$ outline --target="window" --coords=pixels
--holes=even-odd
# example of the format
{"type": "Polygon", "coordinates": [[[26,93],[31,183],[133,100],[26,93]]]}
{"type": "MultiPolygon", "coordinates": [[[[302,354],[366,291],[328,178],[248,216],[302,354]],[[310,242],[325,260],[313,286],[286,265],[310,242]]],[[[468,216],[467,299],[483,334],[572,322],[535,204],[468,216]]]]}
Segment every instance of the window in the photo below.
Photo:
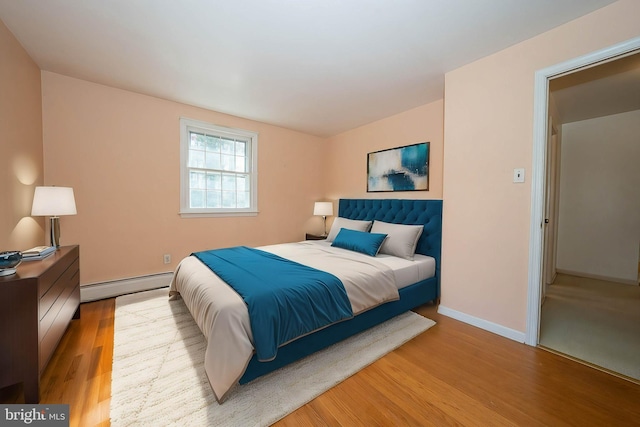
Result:
{"type": "Polygon", "coordinates": [[[257,215],[257,133],[217,126],[203,122],[180,118],[181,138],[181,206],[180,213],[183,217],[201,216],[257,215]]]}

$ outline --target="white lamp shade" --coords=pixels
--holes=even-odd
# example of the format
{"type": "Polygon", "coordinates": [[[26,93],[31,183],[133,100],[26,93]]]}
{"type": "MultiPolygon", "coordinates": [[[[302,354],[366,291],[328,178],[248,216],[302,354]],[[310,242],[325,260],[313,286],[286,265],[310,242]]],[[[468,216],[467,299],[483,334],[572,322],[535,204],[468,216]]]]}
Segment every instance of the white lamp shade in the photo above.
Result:
{"type": "Polygon", "coordinates": [[[332,216],[333,214],[333,203],[331,202],[315,202],[314,209],[314,215],[325,216],[332,216]]]}
{"type": "Polygon", "coordinates": [[[35,188],[31,216],[50,216],[73,215],[77,214],[76,206],[75,202],[73,189],[68,187],[45,187],[43,186],[35,188]]]}

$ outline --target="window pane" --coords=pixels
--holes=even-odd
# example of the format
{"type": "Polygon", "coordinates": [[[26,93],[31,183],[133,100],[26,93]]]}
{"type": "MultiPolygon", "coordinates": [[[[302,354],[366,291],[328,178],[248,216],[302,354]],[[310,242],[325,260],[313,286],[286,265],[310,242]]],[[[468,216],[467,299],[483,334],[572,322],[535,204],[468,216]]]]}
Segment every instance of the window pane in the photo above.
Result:
{"type": "Polygon", "coordinates": [[[190,167],[194,167],[201,168],[205,167],[205,158],[204,154],[206,154],[202,151],[194,150],[189,150],[189,159],[188,166],[190,167]]]}
{"type": "Polygon", "coordinates": [[[236,206],[236,192],[224,191],[222,193],[222,204],[223,208],[235,208],[236,206]]]}
{"type": "Polygon", "coordinates": [[[249,208],[250,206],[250,193],[247,191],[241,191],[237,192],[237,207],[240,208],[249,208]]]}
{"type": "Polygon", "coordinates": [[[249,191],[249,177],[246,175],[237,175],[236,178],[236,188],[238,192],[243,191],[249,191]]]}
{"type": "Polygon", "coordinates": [[[236,155],[241,156],[245,156],[247,155],[246,150],[246,142],[242,141],[236,141],[235,146],[236,144],[236,155]]]}
{"type": "Polygon", "coordinates": [[[190,148],[196,148],[194,149],[204,150],[205,146],[205,138],[204,134],[194,133],[196,132],[191,132],[190,135],[190,148]]]}
{"type": "Polygon", "coordinates": [[[221,185],[221,174],[219,173],[207,173],[206,189],[211,190],[221,190],[222,186],[221,185]]]}
{"type": "Polygon", "coordinates": [[[220,169],[227,171],[234,171],[235,169],[235,156],[231,155],[227,155],[223,154],[221,157],[222,164],[222,168],[220,169]]]}
{"type": "Polygon", "coordinates": [[[203,190],[196,190],[192,189],[191,191],[190,189],[190,207],[193,208],[204,208],[205,206],[205,191],[203,190]]]}
{"type": "Polygon", "coordinates": [[[222,177],[222,189],[226,191],[236,191],[236,176],[231,174],[224,174],[222,177]]]}
{"type": "Polygon", "coordinates": [[[222,153],[229,154],[235,154],[235,145],[233,140],[226,139],[222,139],[222,153]]]}
{"type": "Polygon", "coordinates": [[[207,151],[216,152],[220,152],[221,148],[221,144],[220,139],[214,136],[208,135],[206,137],[206,149],[207,151]]]}
{"type": "Polygon", "coordinates": [[[239,156],[235,158],[235,171],[240,172],[246,172],[246,157],[242,156],[242,157],[239,156]]]}
{"type": "Polygon", "coordinates": [[[205,172],[191,171],[190,174],[190,188],[193,189],[202,189],[206,188],[205,185],[205,172]]]}
{"type": "Polygon", "coordinates": [[[206,156],[205,167],[208,169],[213,169],[220,170],[221,168],[221,164],[220,153],[206,152],[206,156]]]}
{"type": "Polygon", "coordinates": [[[218,208],[222,207],[221,198],[221,191],[207,191],[206,194],[207,194],[206,207],[209,208],[218,208]]]}

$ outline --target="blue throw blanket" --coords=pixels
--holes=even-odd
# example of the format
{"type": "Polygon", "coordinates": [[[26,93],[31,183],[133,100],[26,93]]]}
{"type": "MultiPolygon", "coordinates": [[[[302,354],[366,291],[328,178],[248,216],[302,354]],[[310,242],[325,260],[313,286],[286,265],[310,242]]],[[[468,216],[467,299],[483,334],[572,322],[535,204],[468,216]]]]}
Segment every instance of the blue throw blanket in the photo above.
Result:
{"type": "Polygon", "coordinates": [[[193,253],[199,259],[238,293],[244,300],[248,308],[255,349],[259,361],[269,361],[275,358],[278,346],[301,336],[339,321],[353,317],[351,305],[342,282],[332,274],[303,265],[267,252],[247,247],[234,247],[193,253]]]}

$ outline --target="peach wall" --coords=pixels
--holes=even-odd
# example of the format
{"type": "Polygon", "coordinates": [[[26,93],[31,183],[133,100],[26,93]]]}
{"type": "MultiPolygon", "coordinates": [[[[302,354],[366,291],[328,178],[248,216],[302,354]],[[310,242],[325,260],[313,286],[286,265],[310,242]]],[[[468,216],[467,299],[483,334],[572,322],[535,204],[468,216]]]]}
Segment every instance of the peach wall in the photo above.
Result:
{"type": "Polygon", "coordinates": [[[43,218],[31,218],[30,215],[35,185],[41,185],[43,181],[41,91],[40,70],[5,25],[0,20],[0,189],[0,251],[9,250],[24,250],[34,246],[44,244],[43,218]]]}
{"type": "Polygon", "coordinates": [[[337,135],[328,139],[328,162],[329,168],[325,177],[325,192],[331,201],[346,197],[363,198],[397,198],[438,199],[442,198],[443,148],[443,100],[439,100],[337,135]],[[404,192],[366,193],[367,153],[426,141],[430,142],[430,150],[429,191],[404,192]]]}
{"type": "Polygon", "coordinates": [[[72,186],[75,192],[78,215],[61,218],[61,244],[81,244],[81,283],[85,284],[173,270],[180,259],[193,251],[236,245],[259,245],[303,240],[305,232],[322,222],[312,215],[314,201],[321,198],[325,164],[324,139],[257,122],[96,84],[48,72],[42,72],[45,181],[47,185],[72,186]],[[259,215],[252,217],[198,218],[182,219],[179,215],[179,117],[184,117],[258,132],[259,215]],[[172,254],[172,264],[163,265],[164,253],[172,254]]]}
{"type": "Polygon", "coordinates": [[[444,202],[442,272],[442,305],[450,309],[518,331],[525,332],[526,318],[531,187],[530,180],[532,160],[534,75],[536,71],[612,45],[640,35],[637,19],[640,14],[640,1],[622,0],[611,5],[538,36],[448,73],[445,77],[445,143],[443,189],[444,202]],[[525,167],[527,172],[525,184],[512,184],[513,168],[525,167]]]}

